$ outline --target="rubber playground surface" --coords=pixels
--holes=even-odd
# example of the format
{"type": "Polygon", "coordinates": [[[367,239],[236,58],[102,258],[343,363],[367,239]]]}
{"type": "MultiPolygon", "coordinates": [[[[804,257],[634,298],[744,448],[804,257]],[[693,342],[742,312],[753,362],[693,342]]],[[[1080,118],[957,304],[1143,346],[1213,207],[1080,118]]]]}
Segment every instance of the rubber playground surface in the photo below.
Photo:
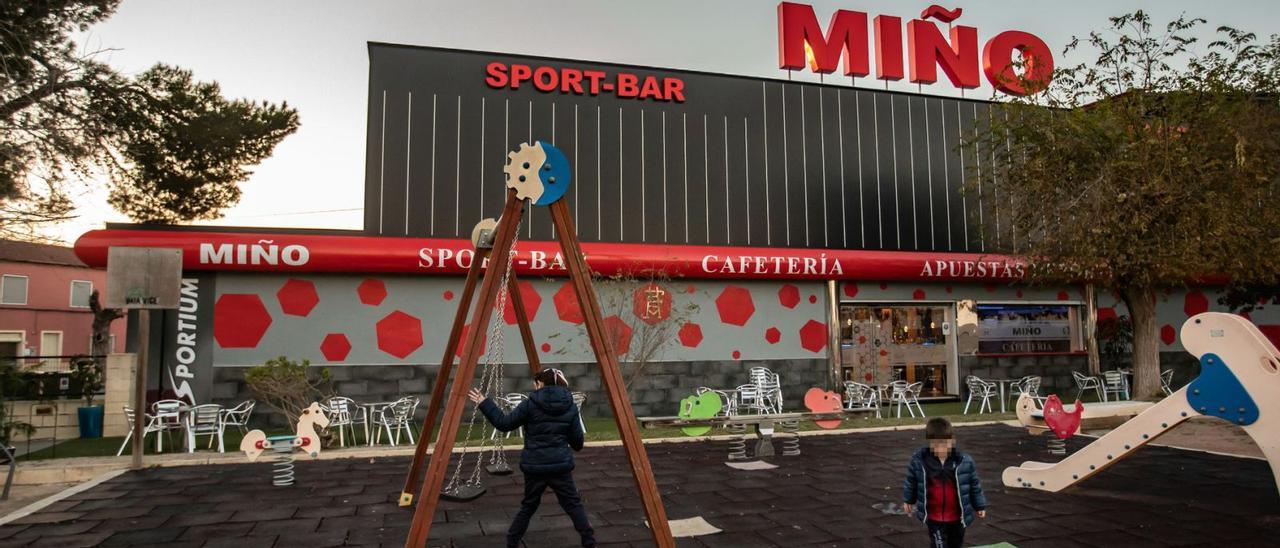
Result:
{"type": "MultiPolygon", "coordinates": [[[[395,505],[409,458],[344,459],[297,463],[297,486],[273,488],[268,463],[157,468],[124,474],[0,528],[0,546],[232,546],[239,548],[294,546],[403,546],[412,512],[395,505]]],[[[990,516],[968,529],[966,544],[1010,543],[1016,546],[1274,546],[1280,525],[1280,499],[1265,461],[1149,446],[1063,494],[1002,487],[999,480],[1003,468],[1026,460],[1057,461],[1045,451],[1044,437],[1033,438],[1017,427],[989,425],[957,428],[958,444],[976,458],[990,504],[990,516]]],[[[903,473],[909,454],[921,444],[919,429],[804,437],[801,456],[771,458],[777,469],[742,472],[725,466],[726,441],[646,445],[670,519],[701,517],[724,532],[679,540],[679,546],[921,546],[926,541],[922,525],[907,516],[886,514],[878,508],[899,503],[903,473]]],[[[650,546],[643,515],[621,447],[589,447],[578,454],[577,480],[602,546],[650,546]]],[[[500,546],[522,493],[520,473],[504,477],[485,476],[489,491],[471,503],[442,502],[431,530],[431,546],[500,546]]],[[[525,540],[530,547],[575,546],[578,537],[548,492],[525,540]]],[[[1076,437],[1068,445],[1074,451],[1092,439],[1076,437]]]]}

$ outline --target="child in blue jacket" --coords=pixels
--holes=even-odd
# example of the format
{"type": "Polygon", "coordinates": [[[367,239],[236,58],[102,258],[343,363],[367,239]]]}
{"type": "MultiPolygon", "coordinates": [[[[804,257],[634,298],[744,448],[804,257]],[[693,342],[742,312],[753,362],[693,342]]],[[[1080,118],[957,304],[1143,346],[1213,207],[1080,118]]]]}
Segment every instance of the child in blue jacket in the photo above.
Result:
{"type": "Polygon", "coordinates": [[[903,489],[904,511],[926,524],[930,538],[930,546],[934,548],[958,548],[962,546],[966,528],[977,518],[986,518],[987,503],[973,459],[967,454],[955,449],[952,426],[946,419],[938,417],[929,420],[925,429],[928,446],[921,448],[914,453],[909,464],[903,489]]]}
{"type": "Polygon", "coordinates": [[[528,527],[530,520],[539,506],[542,494],[548,487],[555,493],[561,507],[571,519],[584,547],[595,547],[594,533],[572,476],[575,465],[573,454],[584,446],[584,435],[579,422],[579,410],[573,400],[563,373],[556,369],[545,369],[534,375],[535,390],[509,414],[504,414],[493,401],[474,388],[469,392],[469,398],[479,405],[479,409],[498,431],[507,432],[523,427],[525,444],[521,454],[520,466],[525,482],[525,492],[520,509],[514,518],[507,535],[507,547],[518,547],[528,527]]]}

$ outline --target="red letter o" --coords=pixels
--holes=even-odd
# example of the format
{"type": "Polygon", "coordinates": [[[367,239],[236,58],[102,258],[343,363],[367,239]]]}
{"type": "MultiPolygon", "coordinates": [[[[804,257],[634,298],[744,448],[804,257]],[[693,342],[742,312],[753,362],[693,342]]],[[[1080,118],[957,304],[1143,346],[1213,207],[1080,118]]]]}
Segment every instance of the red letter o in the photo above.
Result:
{"type": "Polygon", "coordinates": [[[985,44],[983,51],[983,70],[988,80],[997,90],[1011,95],[1024,96],[1041,91],[1048,86],[1052,77],[1054,65],[1052,53],[1047,44],[1034,35],[1020,31],[1005,31],[995,36],[985,44]],[[1019,50],[1025,59],[1024,74],[1022,80],[1017,76],[1013,67],[1013,50],[1019,50]]]}

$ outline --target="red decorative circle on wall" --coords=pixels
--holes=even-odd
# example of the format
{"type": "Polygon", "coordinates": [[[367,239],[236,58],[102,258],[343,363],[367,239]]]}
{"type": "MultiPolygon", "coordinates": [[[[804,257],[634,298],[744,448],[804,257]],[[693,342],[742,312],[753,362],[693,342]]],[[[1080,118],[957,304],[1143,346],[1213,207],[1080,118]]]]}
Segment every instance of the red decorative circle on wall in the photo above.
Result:
{"type": "Polygon", "coordinates": [[[553,295],[553,301],[559,319],[566,322],[576,324],[581,324],[585,321],[574,290],[572,283],[566,283],[553,295]]]}
{"type": "Polygon", "coordinates": [[[813,304],[817,302],[817,298],[815,294],[811,294],[808,299],[809,303],[813,304]]]}
{"type": "Polygon", "coordinates": [[[850,298],[854,298],[857,296],[859,289],[855,282],[847,282],[843,284],[843,291],[844,295],[850,298]]]}
{"type": "Polygon", "coordinates": [[[693,348],[699,346],[703,339],[702,331],[699,325],[695,323],[685,323],[678,332],[678,338],[683,346],[693,348]]]}
{"type": "Polygon", "coordinates": [[[1067,291],[1060,291],[1057,295],[1057,300],[1064,301],[1071,299],[1067,291]]]}
{"type": "Polygon", "coordinates": [[[799,335],[801,343],[801,347],[815,353],[819,352],[827,346],[828,342],[828,331],[825,324],[811,319],[804,324],[799,330],[799,335]]]}
{"type": "Polygon", "coordinates": [[[732,353],[732,358],[736,360],[741,358],[741,352],[738,350],[734,350],[732,353]]]}
{"type": "Polygon", "coordinates": [[[364,305],[377,306],[381,304],[387,295],[387,291],[384,282],[381,280],[369,278],[362,281],[357,288],[357,293],[360,300],[364,305]]]}
{"type": "Polygon", "coordinates": [[[866,342],[866,337],[864,336],[859,336],[858,340],[858,344],[862,345],[867,343],[866,342]]]}
{"type": "Polygon", "coordinates": [[[926,297],[926,292],[922,289],[917,289],[913,292],[912,296],[914,300],[924,300],[926,297]]]}
{"type": "Polygon", "coordinates": [[[1198,289],[1192,289],[1187,292],[1184,299],[1184,312],[1189,317],[1208,311],[1209,305],[1208,301],[1203,292],[1198,289]]]}
{"type": "Polygon", "coordinates": [[[1166,345],[1173,345],[1176,340],[1176,330],[1170,325],[1166,324],[1161,329],[1161,340],[1166,345]]]}
{"type": "Polygon", "coordinates": [[[1097,318],[1097,323],[1101,324],[1108,321],[1113,321],[1117,319],[1117,313],[1114,307],[1099,307],[1096,312],[1097,318]]]}
{"type": "Polygon", "coordinates": [[[695,293],[695,286],[693,285],[688,285],[687,288],[687,293],[691,294],[695,293]]]}
{"type": "Polygon", "coordinates": [[[996,292],[998,288],[999,287],[995,284],[991,283],[986,283],[988,284],[984,284],[984,287],[987,292],[996,292]]]}
{"type": "Polygon", "coordinates": [[[1016,292],[1016,297],[1019,298],[1023,298],[1024,295],[1023,290],[1019,289],[1016,292]]]}
{"type": "Polygon", "coordinates": [[[215,303],[214,314],[214,338],[222,348],[255,348],[271,324],[273,320],[257,294],[222,294],[215,303]]]}
{"type": "Polygon", "coordinates": [[[377,343],[379,349],[397,358],[404,359],[423,345],[423,336],[422,323],[418,318],[401,311],[395,311],[378,321],[376,325],[377,343]]]}
{"type": "Polygon", "coordinates": [[[548,343],[544,342],[541,346],[541,351],[545,353],[550,352],[552,346],[548,343]]]}
{"type": "Polygon", "coordinates": [[[882,357],[887,356],[887,351],[882,349],[881,351],[880,349],[879,355],[882,357]]]}
{"type": "Polygon", "coordinates": [[[723,323],[740,326],[745,325],[755,311],[754,304],[750,292],[744,288],[732,285],[727,285],[715,300],[716,307],[720,318],[723,323]]]}
{"type": "Polygon", "coordinates": [[[320,349],[325,358],[330,361],[341,361],[345,360],[351,349],[351,345],[345,334],[335,333],[331,333],[326,335],[321,344],[320,349]]]}
{"type": "Polygon", "coordinates": [[[450,290],[445,290],[442,295],[443,299],[447,301],[451,301],[454,297],[454,293],[450,290]]]}
{"type": "Polygon", "coordinates": [[[879,285],[880,289],[883,290],[887,290],[888,288],[888,284],[884,282],[881,282],[879,285]]]}
{"type": "MultiPolygon", "coordinates": [[[[524,304],[525,314],[529,322],[534,322],[541,303],[541,297],[530,281],[517,281],[517,286],[524,304]]],[[[503,316],[504,322],[510,325],[518,324],[512,300],[509,295],[504,307],[503,316]]]]}
{"type": "Polygon", "coordinates": [[[616,355],[621,356],[629,352],[629,348],[632,338],[632,331],[629,325],[628,325],[616,315],[612,315],[604,318],[603,322],[606,334],[610,337],[616,355]]]}
{"type": "Polygon", "coordinates": [[[779,330],[775,327],[769,327],[765,332],[764,336],[766,341],[770,344],[777,344],[780,340],[781,334],[779,330]]]}
{"type": "Polygon", "coordinates": [[[785,284],[778,290],[779,303],[786,308],[793,308],[800,302],[800,296],[799,289],[795,286],[791,284],[785,284]]]}
{"type": "Polygon", "coordinates": [[[670,317],[672,301],[671,291],[656,283],[649,283],[636,288],[633,292],[632,310],[634,315],[648,325],[653,325],[663,321],[670,317]]]}
{"type": "Polygon", "coordinates": [[[946,285],[944,288],[946,293],[950,294],[951,293],[953,292],[953,287],[950,285],[946,285]]]}
{"type": "Polygon", "coordinates": [[[288,279],[276,294],[277,299],[284,314],[296,316],[307,316],[320,301],[314,284],[311,280],[293,279],[288,279]]]}

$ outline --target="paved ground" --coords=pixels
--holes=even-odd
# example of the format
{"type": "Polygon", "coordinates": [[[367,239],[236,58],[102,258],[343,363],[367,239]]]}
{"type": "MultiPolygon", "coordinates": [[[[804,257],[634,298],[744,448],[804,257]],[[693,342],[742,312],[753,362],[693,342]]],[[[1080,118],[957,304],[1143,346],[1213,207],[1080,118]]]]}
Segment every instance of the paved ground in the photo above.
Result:
{"type": "MultiPolygon", "coordinates": [[[[407,461],[406,457],[299,462],[296,488],[271,488],[268,464],[173,467],[129,473],[0,528],[1,546],[263,546],[402,546],[410,515],[394,505],[407,461]]],[[[1035,439],[1010,426],[982,426],[957,429],[962,446],[976,457],[991,502],[990,517],[969,530],[968,541],[979,544],[1007,541],[1019,546],[1121,546],[1192,545],[1275,546],[1275,532],[1280,525],[1280,500],[1265,462],[1164,448],[1146,448],[1081,486],[1060,495],[1001,487],[999,471],[1024,460],[1052,460],[1043,451],[1043,438],[1035,439]]],[[[920,546],[924,538],[920,525],[908,517],[883,514],[872,505],[899,501],[902,469],[921,432],[913,430],[804,438],[804,456],[777,458],[778,470],[743,472],[724,467],[725,442],[647,446],[671,519],[700,515],[725,532],[681,541],[681,546],[920,546]]],[[[621,448],[589,448],[580,454],[577,477],[602,544],[648,546],[649,541],[621,448]]],[[[470,504],[444,503],[432,528],[432,546],[498,546],[521,495],[520,475],[490,479],[490,493],[470,504]]],[[[572,546],[577,537],[549,494],[526,542],[528,546],[572,546]]]]}

